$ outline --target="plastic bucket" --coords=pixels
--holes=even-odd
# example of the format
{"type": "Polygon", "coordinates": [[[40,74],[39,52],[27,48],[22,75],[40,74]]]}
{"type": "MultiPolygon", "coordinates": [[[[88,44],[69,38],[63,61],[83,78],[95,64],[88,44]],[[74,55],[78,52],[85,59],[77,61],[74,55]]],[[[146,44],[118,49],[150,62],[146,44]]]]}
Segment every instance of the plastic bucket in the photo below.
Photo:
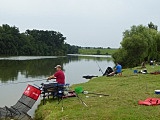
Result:
{"type": "Polygon", "coordinates": [[[136,74],[138,73],[138,70],[135,70],[133,71],[135,75],[136,74]]]}
{"type": "Polygon", "coordinates": [[[75,90],[76,94],[82,93],[83,92],[83,88],[81,87],[76,87],[75,90]]]}

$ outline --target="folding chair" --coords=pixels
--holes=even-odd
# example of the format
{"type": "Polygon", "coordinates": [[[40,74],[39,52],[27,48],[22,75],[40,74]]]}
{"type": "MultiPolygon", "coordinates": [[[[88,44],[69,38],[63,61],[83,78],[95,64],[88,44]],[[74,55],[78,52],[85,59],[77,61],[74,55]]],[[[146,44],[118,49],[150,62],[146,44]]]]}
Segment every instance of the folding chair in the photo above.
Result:
{"type": "Polygon", "coordinates": [[[52,83],[46,84],[42,83],[41,86],[42,84],[42,90],[41,94],[43,94],[43,104],[45,104],[45,97],[48,97],[49,99],[49,96],[52,96],[54,100],[55,97],[58,98],[58,103],[61,101],[63,96],[64,96],[64,90],[65,92],[66,88],[69,88],[69,84],[64,84],[52,83]]]}

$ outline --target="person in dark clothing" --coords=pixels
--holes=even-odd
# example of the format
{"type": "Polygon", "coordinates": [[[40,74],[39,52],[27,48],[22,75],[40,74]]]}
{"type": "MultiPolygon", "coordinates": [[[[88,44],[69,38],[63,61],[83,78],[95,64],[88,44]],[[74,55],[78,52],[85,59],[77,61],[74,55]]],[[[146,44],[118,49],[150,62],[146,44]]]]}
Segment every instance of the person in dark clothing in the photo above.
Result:
{"type": "Polygon", "coordinates": [[[107,76],[114,71],[113,70],[111,67],[108,67],[103,75],[104,77],[106,75],[107,76]]]}

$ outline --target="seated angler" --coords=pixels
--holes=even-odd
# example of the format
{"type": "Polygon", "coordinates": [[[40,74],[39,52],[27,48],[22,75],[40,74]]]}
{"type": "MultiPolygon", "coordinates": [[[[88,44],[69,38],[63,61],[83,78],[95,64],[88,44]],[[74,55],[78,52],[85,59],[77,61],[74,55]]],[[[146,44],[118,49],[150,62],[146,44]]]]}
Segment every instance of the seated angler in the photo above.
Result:
{"type": "Polygon", "coordinates": [[[116,75],[120,75],[121,77],[122,73],[122,66],[118,63],[116,63],[115,71],[109,74],[108,75],[108,76],[112,76],[116,74],[116,75]]]}
{"type": "Polygon", "coordinates": [[[65,84],[65,77],[64,73],[61,68],[61,65],[58,65],[54,68],[56,68],[56,72],[52,75],[50,77],[49,76],[47,80],[56,79],[56,82],[59,84],[65,84]]]}
{"type": "Polygon", "coordinates": [[[123,75],[122,74],[122,67],[118,62],[116,65],[115,71],[116,70],[115,74],[123,75]]]}

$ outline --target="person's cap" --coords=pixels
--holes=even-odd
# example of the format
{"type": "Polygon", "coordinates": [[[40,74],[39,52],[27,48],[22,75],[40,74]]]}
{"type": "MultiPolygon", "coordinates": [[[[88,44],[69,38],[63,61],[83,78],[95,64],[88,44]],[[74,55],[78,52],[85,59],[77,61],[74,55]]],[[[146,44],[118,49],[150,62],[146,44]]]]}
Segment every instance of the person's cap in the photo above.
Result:
{"type": "Polygon", "coordinates": [[[61,68],[61,65],[58,65],[54,68],[61,68]]]}

